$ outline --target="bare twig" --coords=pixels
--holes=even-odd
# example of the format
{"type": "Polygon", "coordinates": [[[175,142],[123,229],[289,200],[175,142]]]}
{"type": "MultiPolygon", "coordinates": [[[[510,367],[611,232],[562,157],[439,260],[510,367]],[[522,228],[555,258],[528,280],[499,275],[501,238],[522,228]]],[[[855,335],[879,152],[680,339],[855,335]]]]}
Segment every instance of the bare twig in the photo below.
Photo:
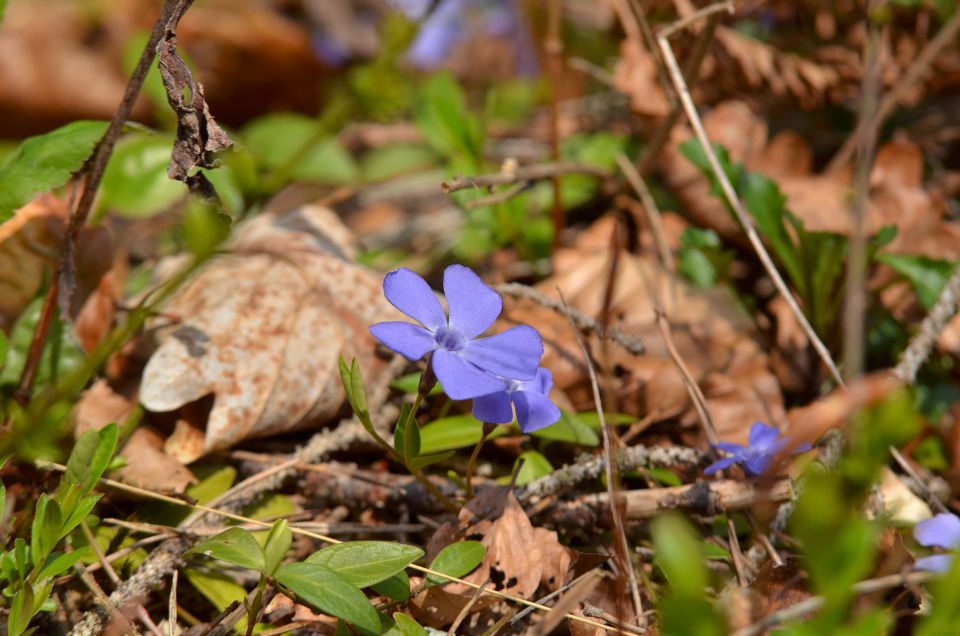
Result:
{"type": "Polygon", "coordinates": [[[610,177],[609,172],[595,166],[568,162],[552,162],[517,167],[513,170],[508,170],[493,174],[472,177],[460,176],[441,184],[442,191],[448,194],[458,191],[473,188],[486,188],[499,185],[508,185],[523,182],[530,182],[554,177],[560,175],[573,173],[590,175],[603,179],[610,177]]]}
{"type": "Polygon", "coordinates": [[[474,593],[470,600],[463,607],[447,632],[448,636],[456,636],[456,631],[481,597],[483,591],[490,582],[489,576],[474,593]]]}
{"type": "Polygon", "coordinates": [[[893,371],[894,376],[907,383],[913,383],[920,368],[929,355],[939,335],[947,323],[956,313],[960,304],[960,267],[954,269],[953,273],[941,292],[934,306],[922,322],[918,331],[901,355],[899,360],[893,371]]]}
{"type": "Polygon", "coordinates": [[[614,435],[609,428],[605,417],[598,379],[588,351],[573,320],[568,313],[569,309],[563,297],[562,292],[558,289],[563,307],[567,315],[575,339],[581,351],[587,368],[603,441],[603,449],[604,465],[611,517],[613,521],[615,535],[618,540],[615,544],[621,566],[627,577],[636,615],[639,621],[644,614],[635,569],[631,559],[631,552],[627,538],[623,517],[616,497],[619,486],[619,473],[616,462],[612,460],[614,453],[611,439],[614,435]]]}
{"type": "Polygon", "coordinates": [[[634,356],[644,354],[645,348],[641,341],[625,333],[614,327],[605,330],[601,324],[586,314],[574,308],[564,307],[563,303],[548,297],[531,287],[517,283],[506,283],[494,286],[497,292],[513,297],[530,300],[568,317],[575,323],[578,328],[592,331],[602,338],[608,338],[622,347],[634,356]]]}
{"type": "Polygon", "coordinates": [[[669,43],[665,37],[658,37],[659,44],[672,79],[677,90],[689,121],[728,203],[729,203],[765,269],[786,302],[831,375],[838,384],[844,383],[841,375],[828,350],[810,324],[776,267],[754,226],[743,204],[722,168],[700,118],[669,43]]]}
{"type": "Polygon", "coordinates": [[[732,16],[735,12],[735,7],[732,0],[726,0],[699,9],[683,17],[660,30],[657,35],[658,38],[668,38],[676,32],[687,27],[703,18],[722,12],[725,12],[732,16]]]}

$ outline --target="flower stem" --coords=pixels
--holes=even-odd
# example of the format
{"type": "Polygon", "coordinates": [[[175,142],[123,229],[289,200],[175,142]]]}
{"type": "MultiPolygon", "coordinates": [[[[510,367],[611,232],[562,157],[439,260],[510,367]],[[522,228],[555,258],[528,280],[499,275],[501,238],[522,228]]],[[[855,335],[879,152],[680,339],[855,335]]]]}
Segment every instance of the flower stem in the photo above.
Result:
{"type": "Polygon", "coordinates": [[[481,449],[487,438],[494,430],[496,425],[484,422],[482,426],[481,436],[473,450],[467,466],[465,478],[466,492],[466,497],[468,501],[473,498],[472,478],[475,470],[477,460],[481,449]]]}

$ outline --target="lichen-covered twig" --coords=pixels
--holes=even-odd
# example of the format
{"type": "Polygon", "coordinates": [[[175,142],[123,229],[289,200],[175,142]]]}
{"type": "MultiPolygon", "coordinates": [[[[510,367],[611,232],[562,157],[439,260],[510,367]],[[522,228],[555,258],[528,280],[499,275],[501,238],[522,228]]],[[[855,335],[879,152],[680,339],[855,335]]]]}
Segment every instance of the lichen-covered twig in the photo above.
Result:
{"type": "Polygon", "coordinates": [[[442,191],[447,194],[462,190],[474,188],[487,188],[499,185],[509,185],[536,181],[566,174],[584,174],[594,176],[602,179],[610,177],[609,171],[591,165],[567,162],[555,162],[535,164],[506,169],[498,173],[471,177],[467,176],[459,176],[441,184],[442,191]]]}

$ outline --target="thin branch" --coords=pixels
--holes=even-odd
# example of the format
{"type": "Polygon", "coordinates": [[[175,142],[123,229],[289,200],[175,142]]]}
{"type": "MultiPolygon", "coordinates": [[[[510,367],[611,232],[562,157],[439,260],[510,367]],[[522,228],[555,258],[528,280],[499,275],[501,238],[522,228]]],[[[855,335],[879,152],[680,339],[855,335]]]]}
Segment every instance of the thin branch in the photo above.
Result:
{"type": "Polygon", "coordinates": [[[934,306],[922,322],[918,331],[913,337],[901,355],[897,364],[893,371],[894,376],[907,383],[915,382],[918,371],[931,352],[937,339],[949,320],[955,315],[960,305],[960,267],[956,267],[944,287],[934,306]]]}
{"type": "Polygon", "coordinates": [[[555,311],[560,314],[568,317],[575,323],[578,328],[594,332],[601,338],[608,338],[622,347],[632,355],[642,355],[645,351],[645,346],[640,340],[626,334],[615,327],[611,327],[607,330],[596,320],[584,313],[574,308],[566,307],[560,302],[544,295],[534,288],[517,283],[505,283],[493,287],[498,292],[516,298],[530,300],[555,311]]]}
{"type": "Polygon", "coordinates": [[[499,185],[506,185],[541,180],[565,174],[584,174],[603,179],[609,178],[611,173],[595,166],[570,162],[550,162],[517,167],[512,170],[505,170],[497,173],[472,177],[460,176],[441,184],[441,190],[447,194],[462,190],[473,188],[486,188],[499,185]]]}
{"type": "Polygon", "coordinates": [[[842,385],[843,379],[828,350],[810,324],[776,267],[764,245],[740,199],[722,168],[700,118],[669,43],[665,38],[659,37],[658,42],[671,76],[696,137],[701,145],[713,172],[725,196],[765,269],[798,321],[801,327],[836,382],[842,385]]]}
{"type": "Polygon", "coordinates": [[[668,38],[677,32],[706,17],[723,12],[733,15],[735,14],[735,7],[732,0],[723,0],[725,1],[709,5],[693,12],[688,15],[683,17],[664,28],[659,31],[657,35],[658,38],[668,38]]]}

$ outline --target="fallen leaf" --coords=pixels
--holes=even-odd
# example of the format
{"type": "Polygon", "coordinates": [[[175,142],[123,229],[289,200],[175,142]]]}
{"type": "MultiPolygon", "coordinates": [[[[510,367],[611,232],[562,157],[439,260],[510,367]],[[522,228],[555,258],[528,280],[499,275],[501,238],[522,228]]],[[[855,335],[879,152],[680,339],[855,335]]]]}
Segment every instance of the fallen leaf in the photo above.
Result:
{"type": "MultiPolygon", "coordinates": [[[[279,216],[263,214],[238,228],[228,254],[216,260],[181,290],[164,309],[167,315],[180,316],[180,322],[170,330],[144,369],[139,399],[149,411],[170,412],[209,394],[216,396],[206,424],[203,452],[224,449],[243,440],[303,428],[334,416],[340,410],[344,397],[337,370],[337,356],[357,357],[369,386],[382,366],[367,328],[373,322],[396,319],[397,313],[381,296],[381,276],[350,262],[353,252],[348,233],[332,210],[308,205],[279,216]]],[[[183,449],[177,454],[186,461],[190,454],[183,449]]]]}
{"type": "Polygon", "coordinates": [[[176,459],[163,451],[164,437],[153,428],[142,425],[136,429],[122,449],[119,454],[127,460],[127,465],[116,472],[116,478],[124,483],[155,492],[167,492],[182,493],[188,485],[198,482],[196,478],[189,469],[176,459]]]}
{"type": "Polygon", "coordinates": [[[78,437],[88,430],[101,428],[110,423],[122,423],[134,409],[134,405],[131,400],[114,391],[106,380],[100,379],[84,391],[71,414],[71,419],[75,437],[78,437]]]}
{"type": "Polygon", "coordinates": [[[620,54],[615,67],[613,77],[613,84],[616,89],[630,97],[631,108],[639,114],[658,117],[666,116],[670,109],[659,83],[656,65],[650,53],[634,38],[625,38],[620,45],[620,54]]]}

